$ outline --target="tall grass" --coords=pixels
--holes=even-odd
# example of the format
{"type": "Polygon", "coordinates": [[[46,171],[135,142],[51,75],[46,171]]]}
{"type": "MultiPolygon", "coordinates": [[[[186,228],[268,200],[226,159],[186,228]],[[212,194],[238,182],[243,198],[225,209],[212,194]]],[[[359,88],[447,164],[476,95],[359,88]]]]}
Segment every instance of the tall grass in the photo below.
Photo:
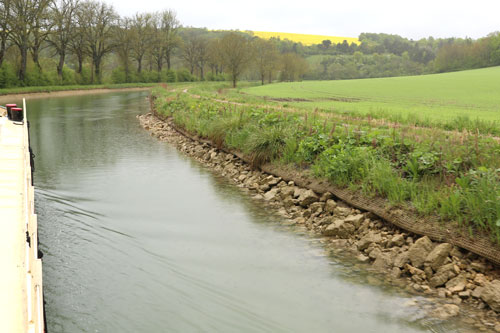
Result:
{"type": "Polygon", "coordinates": [[[227,103],[218,102],[208,98],[192,98],[185,94],[176,96],[161,89],[156,89],[152,92],[157,97],[155,105],[158,112],[172,117],[176,124],[191,132],[210,139],[218,146],[240,150],[250,157],[255,167],[267,162],[282,163],[302,169],[310,169],[314,176],[328,179],[332,184],[357,190],[368,196],[382,196],[394,205],[413,210],[425,215],[439,215],[444,221],[457,220],[465,229],[486,231],[500,244],[500,144],[494,139],[469,133],[460,133],[455,135],[435,129],[408,128],[392,126],[379,126],[368,121],[337,122],[317,114],[307,115],[289,114],[252,106],[229,107],[227,103]]]}

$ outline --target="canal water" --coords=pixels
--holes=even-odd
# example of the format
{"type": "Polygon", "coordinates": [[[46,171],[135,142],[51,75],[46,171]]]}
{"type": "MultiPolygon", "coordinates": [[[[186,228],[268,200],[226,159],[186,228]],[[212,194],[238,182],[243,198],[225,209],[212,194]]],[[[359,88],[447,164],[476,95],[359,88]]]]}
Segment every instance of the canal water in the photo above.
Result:
{"type": "Polygon", "coordinates": [[[36,156],[35,162],[36,210],[38,214],[40,246],[44,253],[43,263],[47,321],[49,333],[62,332],[446,332],[459,330],[448,324],[426,319],[424,311],[412,306],[414,298],[391,289],[360,282],[359,277],[368,274],[356,269],[351,262],[329,253],[319,240],[288,226],[240,189],[214,174],[211,170],[180,154],[172,147],[153,138],[139,126],[136,115],[148,112],[147,92],[129,92],[33,100],[28,102],[32,146],[36,156]]]}

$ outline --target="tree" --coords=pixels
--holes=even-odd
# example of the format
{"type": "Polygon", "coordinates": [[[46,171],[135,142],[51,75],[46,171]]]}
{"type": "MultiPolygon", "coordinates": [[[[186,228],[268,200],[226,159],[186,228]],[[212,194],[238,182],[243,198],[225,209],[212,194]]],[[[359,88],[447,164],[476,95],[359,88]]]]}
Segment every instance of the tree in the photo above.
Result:
{"type": "Polygon", "coordinates": [[[236,87],[237,81],[252,59],[253,57],[251,43],[248,38],[234,32],[230,32],[223,36],[220,43],[222,59],[226,69],[231,76],[232,83],[234,88],[236,87]]]}
{"type": "Polygon", "coordinates": [[[49,44],[54,48],[59,57],[57,68],[57,73],[61,81],[62,79],[62,75],[66,54],[68,50],[70,42],[75,36],[75,25],[73,15],[78,4],[78,0],[61,0],[52,3],[50,16],[54,24],[52,32],[49,36],[48,39],[49,44]]]}
{"type": "Polygon", "coordinates": [[[9,38],[9,31],[10,27],[8,26],[11,0],[0,0],[0,68],[2,65],[5,57],[5,53],[7,49],[7,42],[9,38]]]}
{"type": "Polygon", "coordinates": [[[183,50],[181,55],[184,61],[188,66],[192,75],[194,74],[194,70],[197,65],[198,57],[198,49],[199,37],[192,34],[188,34],[184,39],[181,49],[183,50]]]}
{"type": "Polygon", "coordinates": [[[282,64],[281,73],[281,81],[293,81],[302,79],[303,76],[307,70],[307,64],[305,60],[301,57],[294,53],[284,53],[281,58],[281,66],[282,64]]]}
{"type": "Polygon", "coordinates": [[[278,52],[274,42],[272,41],[258,38],[254,40],[253,45],[254,47],[255,61],[258,73],[261,80],[261,84],[264,85],[264,81],[267,75],[270,83],[272,80],[272,76],[277,66],[278,56],[278,52]]]}
{"type": "MultiPolygon", "coordinates": [[[[113,8],[113,7],[106,4],[90,0],[87,0],[81,4],[80,9],[83,19],[81,23],[82,27],[82,31],[85,35],[87,47],[91,56],[93,68],[95,76],[99,83],[101,80],[101,67],[104,56],[111,52],[114,46],[113,39],[113,30],[115,27],[118,17],[113,8]]],[[[92,81],[95,80],[93,76],[92,81]]]]}
{"type": "Polygon", "coordinates": [[[171,56],[174,49],[180,45],[180,40],[178,36],[178,31],[180,24],[177,18],[176,13],[172,10],[166,10],[160,13],[161,18],[162,44],[165,57],[167,64],[167,69],[171,69],[171,56]]]}
{"type": "Polygon", "coordinates": [[[219,38],[213,38],[215,39],[211,39],[208,43],[207,56],[208,56],[207,61],[212,71],[212,74],[217,75],[221,74],[223,71],[223,61],[221,53],[220,44],[221,42],[219,38]]]}
{"type": "Polygon", "coordinates": [[[8,15],[8,22],[10,29],[10,38],[14,44],[18,47],[21,58],[21,62],[18,75],[20,81],[24,81],[26,74],[28,52],[32,45],[33,31],[41,28],[39,24],[44,16],[50,0],[10,0],[10,11],[8,15]]]}
{"type": "Polygon", "coordinates": [[[115,32],[115,38],[116,52],[123,66],[125,74],[125,81],[128,82],[130,81],[130,63],[132,44],[132,33],[130,28],[131,26],[131,20],[128,18],[121,18],[119,22],[115,32]]]}
{"type": "Polygon", "coordinates": [[[144,56],[150,49],[153,36],[152,33],[152,24],[153,18],[151,14],[148,13],[144,14],[136,14],[131,21],[131,27],[130,25],[132,43],[131,44],[131,51],[132,57],[136,60],[137,64],[137,73],[141,73],[142,69],[142,63],[144,56]]]}

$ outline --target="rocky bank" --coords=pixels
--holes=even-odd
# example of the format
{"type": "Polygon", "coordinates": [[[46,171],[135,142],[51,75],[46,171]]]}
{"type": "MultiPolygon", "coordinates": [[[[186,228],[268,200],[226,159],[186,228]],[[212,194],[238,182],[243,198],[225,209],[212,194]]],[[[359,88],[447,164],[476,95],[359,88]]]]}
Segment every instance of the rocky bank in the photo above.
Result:
{"type": "Polygon", "coordinates": [[[296,186],[293,181],[285,182],[280,178],[252,168],[234,155],[220,150],[206,143],[194,140],[179,133],[168,120],[161,120],[151,113],[138,116],[142,126],[158,139],[172,143],[181,151],[210,167],[216,172],[228,178],[242,187],[248,188],[256,199],[266,202],[294,224],[302,225],[308,229],[325,237],[330,245],[348,252],[360,262],[365,263],[369,268],[395,284],[403,285],[408,291],[419,294],[424,294],[436,300],[435,306],[430,313],[437,318],[446,319],[456,316],[461,312],[467,312],[466,322],[479,331],[500,332],[500,270],[492,264],[472,253],[449,244],[433,242],[426,236],[422,237],[404,231],[370,213],[355,209],[336,199],[330,193],[318,194],[309,189],[296,186]]]}

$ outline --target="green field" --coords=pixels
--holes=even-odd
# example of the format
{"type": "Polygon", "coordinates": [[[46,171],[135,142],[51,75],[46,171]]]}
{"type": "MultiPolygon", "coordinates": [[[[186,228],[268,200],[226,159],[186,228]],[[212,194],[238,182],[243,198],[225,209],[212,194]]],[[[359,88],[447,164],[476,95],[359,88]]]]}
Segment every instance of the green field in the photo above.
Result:
{"type": "Polygon", "coordinates": [[[500,66],[482,69],[449,73],[417,76],[335,81],[316,81],[290,82],[247,88],[241,90],[247,94],[281,100],[291,107],[312,109],[318,108],[324,111],[361,115],[370,115],[376,118],[385,118],[396,121],[411,122],[424,125],[437,123],[444,124],[459,120],[475,122],[479,120],[488,123],[489,127],[500,127],[500,66]]]}

